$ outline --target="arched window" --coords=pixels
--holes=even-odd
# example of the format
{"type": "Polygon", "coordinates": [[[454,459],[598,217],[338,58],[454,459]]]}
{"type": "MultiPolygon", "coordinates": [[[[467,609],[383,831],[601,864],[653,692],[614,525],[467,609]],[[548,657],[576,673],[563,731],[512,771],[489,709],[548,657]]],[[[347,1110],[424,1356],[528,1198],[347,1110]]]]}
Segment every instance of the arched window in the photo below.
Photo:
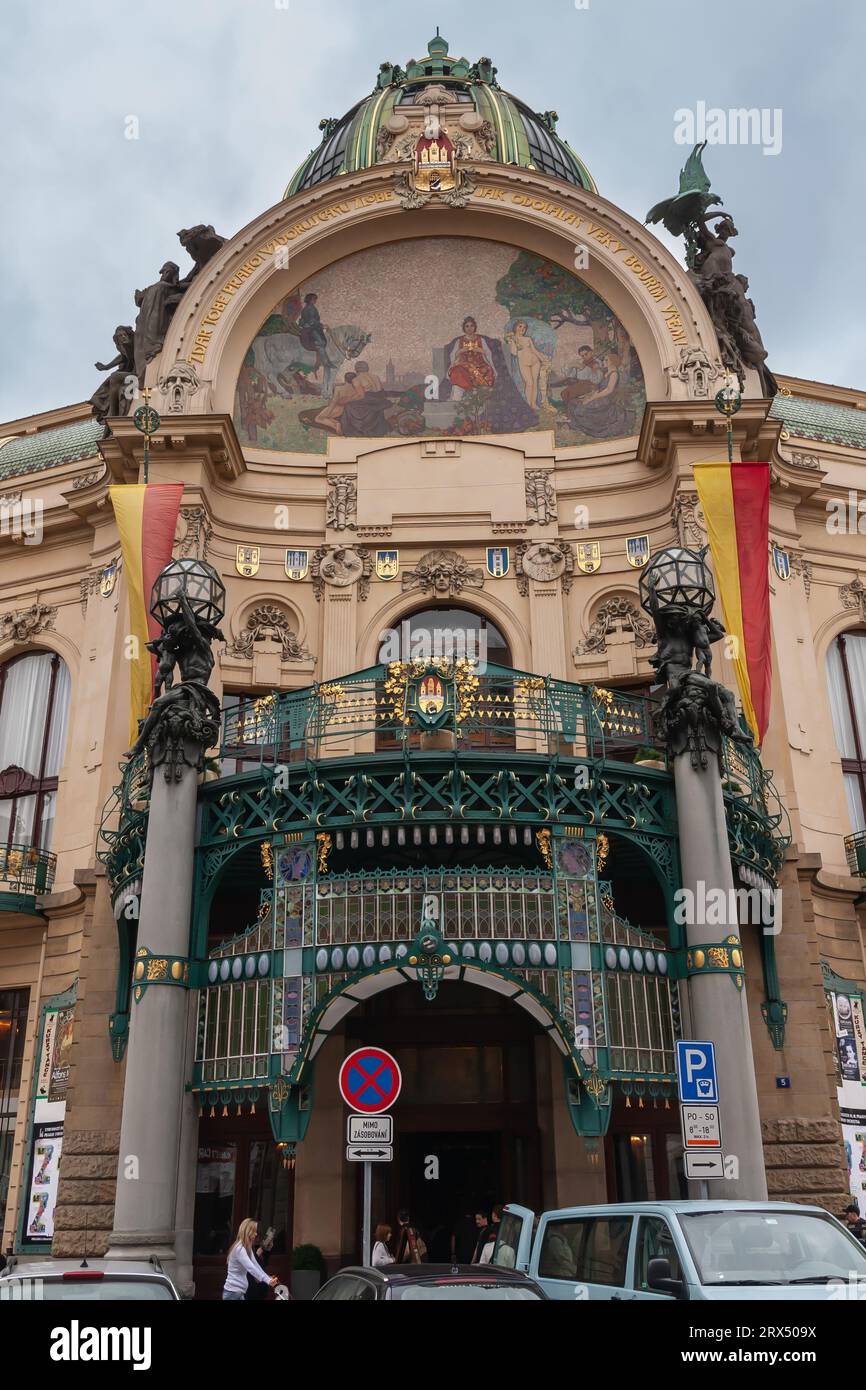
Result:
{"type": "MultiPolygon", "coordinates": [[[[462,608],[446,606],[432,606],[404,616],[395,628],[383,632],[379,650],[379,663],[386,664],[397,661],[448,659],[452,660],[469,659],[477,662],[483,691],[498,696],[502,703],[497,706],[497,720],[465,731],[457,746],[477,748],[514,747],[514,727],[511,709],[511,679],[489,673],[490,666],[511,668],[512,658],[507,639],[494,623],[482,615],[462,608]]],[[[381,752],[398,744],[392,732],[377,733],[376,746],[381,752]]],[[[420,736],[416,730],[408,737],[409,748],[420,747],[420,736]]]]}
{"type": "Polygon", "coordinates": [[[866,632],[849,632],[836,637],[827,653],[827,672],[832,721],[836,742],[841,756],[847,802],[853,832],[866,831],[866,632]]]}
{"type": "Polygon", "coordinates": [[[49,849],[51,840],[59,772],[62,765],[66,735],[70,689],[69,671],[60,657],[51,653],[43,652],[19,656],[0,666],[0,849],[15,845],[49,849]]]}
{"type": "Polygon", "coordinates": [[[507,640],[495,624],[482,615],[462,608],[443,606],[432,606],[404,616],[397,627],[386,631],[380,644],[379,661],[385,663],[397,660],[423,659],[440,657],[452,659],[469,658],[488,665],[511,667],[511,654],[507,640]]]}

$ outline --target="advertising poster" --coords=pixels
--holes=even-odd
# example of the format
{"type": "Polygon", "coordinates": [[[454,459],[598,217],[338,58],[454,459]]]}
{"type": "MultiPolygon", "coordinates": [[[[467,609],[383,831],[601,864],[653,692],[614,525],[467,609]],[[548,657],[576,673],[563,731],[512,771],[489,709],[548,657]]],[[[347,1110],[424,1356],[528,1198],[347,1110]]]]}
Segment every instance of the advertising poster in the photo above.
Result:
{"type": "Polygon", "coordinates": [[[43,1123],[34,1125],[30,1176],[25,1224],[25,1239],[32,1242],[50,1244],[54,1233],[54,1215],[58,1188],[60,1155],[62,1146],[63,1121],[52,1123],[43,1123]]]}
{"type": "Polygon", "coordinates": [[[857,997],[831,991],[828,996],[835,1028],[839,1083],[837,1087],[844,1146],[848,1169],[848,1184],[851,1195],[858,1203],[862,1214],[866,1215],[866,1034],[862,1001],[857,997]]]}
{"type": "Polygon", "coordinates": [[[29,1169],[24,1212],[21,1222],[21,1239],[26,1244],[50,1246],[54,1232],[54,1214],[56,1205],[68,1084],[74,1005],[45,1010],[35,1092],[29,1169]]]}

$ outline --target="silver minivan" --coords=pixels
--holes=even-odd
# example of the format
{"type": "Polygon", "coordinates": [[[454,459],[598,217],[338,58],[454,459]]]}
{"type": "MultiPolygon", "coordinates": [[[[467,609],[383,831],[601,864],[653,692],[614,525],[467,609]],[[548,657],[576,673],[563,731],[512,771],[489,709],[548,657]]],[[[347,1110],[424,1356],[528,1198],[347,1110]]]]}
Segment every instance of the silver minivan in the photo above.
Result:
{"type": "Polygon", "coordinates": [[[571,1207],[536,1215],[526,1207],[510,1204],[504,1208],[491,1263],[526,1272],[553,1299],[627,1300],[668,1299],[719,1300],[825,1300],[866,1299],[866,1248],[822,1208],[791,1203],[674,1200],[571,1207]]]}

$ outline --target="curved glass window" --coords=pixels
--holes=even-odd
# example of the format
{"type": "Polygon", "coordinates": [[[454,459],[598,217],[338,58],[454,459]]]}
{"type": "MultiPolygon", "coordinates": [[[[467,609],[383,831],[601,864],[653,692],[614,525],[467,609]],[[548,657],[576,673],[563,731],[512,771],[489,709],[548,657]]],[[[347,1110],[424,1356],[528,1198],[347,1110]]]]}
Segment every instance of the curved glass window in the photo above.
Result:
{"type": "Polygon", "coordinates": [[[578,186],[583,186],[580,179],[560,142],[554,137],[542,121],[519,103],[516,103],[527,139],[531,161],[538,170],[554,177],[558,177],[578,186]]]}
{"type": "Polygon", "coordinates": [[[296,191],[299,192],[320,182],[330,179],[340,172],[344,159],[350,131],[355,114],[358,109],[357,104],[342,120],[330,137],[322,143],[303,175],[296,191]]]}
{"type": "Polygon", "coordinates": [[[826,663],[831,714],[836,743],[841,756],[846,795],[852,829],[855,833],[866,829],[866,632],[848,632],[837,637],[828,650],[826,663]]]}
{"type": "Polygon", "coordinates": [[[69,671],[58,655],[49,653],[34,653],[15,658],[0,667],[0,850],[14,844],[46,849],[50,846],[59,773],[62,765],[66,737],[70,690],[69,671]]]}

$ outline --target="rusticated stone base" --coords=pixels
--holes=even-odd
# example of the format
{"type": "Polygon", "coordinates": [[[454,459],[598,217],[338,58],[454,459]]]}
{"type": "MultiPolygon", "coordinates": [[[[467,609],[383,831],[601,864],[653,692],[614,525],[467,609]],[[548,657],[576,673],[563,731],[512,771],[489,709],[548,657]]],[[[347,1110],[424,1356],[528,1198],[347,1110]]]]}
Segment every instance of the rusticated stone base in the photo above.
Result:
{"type": "Polygon", "coordinates": [[[82,1129],[65,1136],[61,1156],[59,1186],[52,1254],[57,1257],[73,1257],[79,1255],[101,1256],[106,1252],[113,1223],[120,1133],[82,1129]]]}
{"type": "Polygon", "coordinates": [[[840,1129],[834,1120],[782,1119],[762,1121],[762,1132],[769,1198],[821,1206],[836,1216],[841,1216],[850,1198],[847,1186],[847,1171],[840,1129]]]}

